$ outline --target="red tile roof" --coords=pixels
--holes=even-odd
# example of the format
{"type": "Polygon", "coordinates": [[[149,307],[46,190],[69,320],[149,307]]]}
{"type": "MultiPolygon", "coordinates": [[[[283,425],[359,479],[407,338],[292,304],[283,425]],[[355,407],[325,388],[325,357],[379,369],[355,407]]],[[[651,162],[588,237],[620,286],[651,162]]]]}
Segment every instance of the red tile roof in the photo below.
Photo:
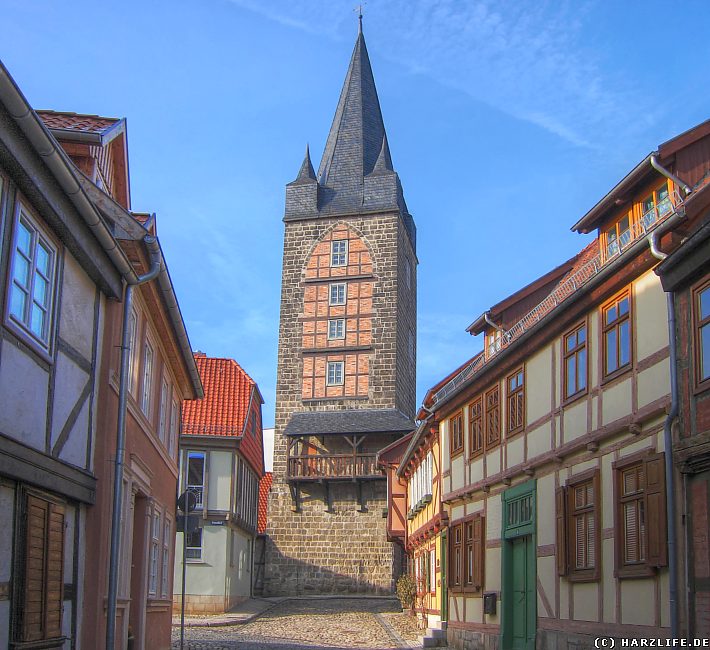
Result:
{"type": "Polygon", "coordinates": [[[185,402],[183,407],[182,430],[184,434],[226,436],[240,436],[243,432],[255,383],[234,359],[222,358],[208,358],[204,353],[198,352],[194,354],[196,363],[204,388],[204,399],[185,402]]]}
{"type": "Polygon", "coordinates": [[[71,112],[59,112],[48,110],[36,110],[38,115],[49,129],[60,129],[77,131],[89,133],[104,133],[120,121],[119,118],[102,117],[95,115],[84,115],[71,112]]]}
{"type": "Polygon", "coordinates": [[[266,472],[260,481],[259,486],[258,517],[258,533],[263,533],[266,531],[267,523],[267,517],[268,497],[273,481],[273,472],[266,472]]]}

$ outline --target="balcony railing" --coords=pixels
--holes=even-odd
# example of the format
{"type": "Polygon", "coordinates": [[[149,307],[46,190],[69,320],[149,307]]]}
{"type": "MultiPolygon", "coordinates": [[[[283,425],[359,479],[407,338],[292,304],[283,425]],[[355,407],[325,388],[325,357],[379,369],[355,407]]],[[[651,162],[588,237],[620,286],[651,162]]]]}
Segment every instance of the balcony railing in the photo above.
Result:
{"type": "Polygon", "coordinates": [[[201,485],[187,485],[187,490],[191,492],[195,495],[196,500],[196,504],[195,509],[203,509],[203,499],[204,487],[201,485]]]}
{"type": "Polygon", "coordinates": [[[319,454],[313,455],[292,456],[288,460],[288,478],[317,480],[326,478],[335,479],[360,478],[383,478],[382,473],[378,470],[376,462],[376,454],[334,454],[330,455],[319,454]]]}
{"type": "Polygon", "coordinates": [[[433,406],[454,392],[489,361],[537,323],[561,303],[598,274],[606,264],[623,254],[630,246],[648,235],[659,225],[682,208],[682,199],[676,191],[664,198],[642,215],[641,219],[621,234],[618,239],[608,244],[605,250],[599,252],[562,282],[542,301],[496,340],[494,345],[490,345],[486,353],[476,357],[462,369],[433,395],[433,406]]]}

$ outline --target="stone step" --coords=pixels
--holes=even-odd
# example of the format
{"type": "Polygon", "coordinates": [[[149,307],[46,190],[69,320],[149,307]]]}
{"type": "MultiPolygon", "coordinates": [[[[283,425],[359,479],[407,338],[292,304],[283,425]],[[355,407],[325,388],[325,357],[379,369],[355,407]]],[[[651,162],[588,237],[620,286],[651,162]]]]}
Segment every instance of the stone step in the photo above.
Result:
{"type": "Polygon", "coordinates": [[[419,638],[420,643],[423,648],[442,647],[448,647],[447,642],[446,631],[441,629],[428,628],[425,635],[419,638]]]}

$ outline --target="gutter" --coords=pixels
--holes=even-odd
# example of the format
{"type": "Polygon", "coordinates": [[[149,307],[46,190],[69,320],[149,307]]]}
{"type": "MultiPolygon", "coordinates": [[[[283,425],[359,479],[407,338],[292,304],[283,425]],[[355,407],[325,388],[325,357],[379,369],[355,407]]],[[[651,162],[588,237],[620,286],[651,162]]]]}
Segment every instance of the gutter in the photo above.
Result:
{"type": "Polygon", "coordinates": [[[0,61],[0,99],[22,132],[26,136],[58,182],[61,187],[75,207],[78,213],[120,273],[128,282],[135,282],[138,278],[128,259],[118,245],[112,234],[83,190],[69,158],[61,148],[56,146],[56,142],[44,124],[31,107],[3,64],[0,61]]]}
{"type": "MultiPolygon", "coordinates": [[[[531,328],[498,353],[484,365],[482,369],[472,375],[454,391],[435,404],[434,409],[436,411],[449,402],[480,377],[482,373],[494,368],[505,360],[511,351],[516,349],[536,333],[545,328],[550,321],[557,317],[559,313],[566,310],[608,277],[612,275],[632,257],[640,253],[648,244],[648,237],[639,239],[612,262],[603,267],[593,278],[566,300],[562,302],[531,328]]],[[[659,237],[685,216],[676,212],[654,231],[650,236],[657,232],[659,237]]]]}

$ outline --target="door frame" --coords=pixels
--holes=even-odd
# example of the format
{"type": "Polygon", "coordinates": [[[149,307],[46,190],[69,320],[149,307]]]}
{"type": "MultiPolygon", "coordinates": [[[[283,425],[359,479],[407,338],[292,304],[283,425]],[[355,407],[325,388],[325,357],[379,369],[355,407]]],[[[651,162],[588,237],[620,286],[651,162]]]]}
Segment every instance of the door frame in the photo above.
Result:
{"type": "Polygon", "coordinates": [[[510,647],[512,631],[512,600],[510,596],[512,588],[512,540],[522,537],[530,536],[530,544],[527,550],[528,572],[527,576],[534,595],[532,600],[528,623],[533,631],[532,637],[527,639],[526,649],[534,650],[537,630],[537,588],[536,525],[537,521],[536,504],[536,480],[532,479],[507,489],[501,496],[502,504],[502,522],[501,603],[501,647],[510,647]]]}

